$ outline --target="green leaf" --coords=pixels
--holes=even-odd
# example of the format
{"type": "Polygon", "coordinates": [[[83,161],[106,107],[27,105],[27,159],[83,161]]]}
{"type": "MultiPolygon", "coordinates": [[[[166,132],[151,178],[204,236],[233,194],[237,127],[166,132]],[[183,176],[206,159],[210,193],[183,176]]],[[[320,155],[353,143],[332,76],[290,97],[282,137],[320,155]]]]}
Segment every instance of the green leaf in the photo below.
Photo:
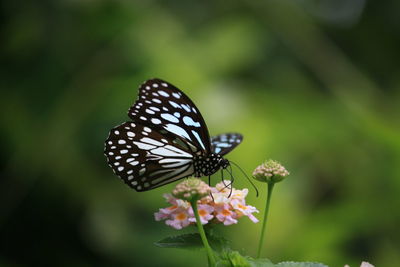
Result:
{"type": "Polygon", "coordinates": [[[227,259],[219,259],[216,263],[216,267],[230,267],[232,266],[229,260],[227,259]]]}
{"type": "Polygon", "coordinates": [[[246,258],[241,255],[240,254],[239,252],[235,251],[230,251],[232,252],[228,253],[228,256],[231,263],[231,266],[236,267],[251,267],[250,263],[248,262],[246,258]]]}
{"type": "Polygon", "coordinates": [[[207,232],[207,237],[211,247],[216,251],[218,252],[222,252],[224,250],[228,250],[230,245],[230,241],[225,238],[221,236],[217,235],[213,232],[209,231],[211,232],[207,232]]]}
{"type": "Polygon", "coordinates": [[[154,243],[157,247],[166,248],[175,248],[194,249],[198,249],[203,247],[202,241],[200,236],[197,232],[192,234],[183,234],[181,235],[168,237],[154,243]]]}
{"type": "Polygon", "coordinates": [[[276,263],[276,267],[328,267],[328,266],[321,263],[307,262],[282,262],[277,264],[276,263]]]}
{"type": "Polygon", "coordinates": [[[220,260],[217,265],[219,267],[274,267],[276,266],[267,259],[254,259],[250,257],[246,256],[242,256],[239,252],[230,250],[231,249],[226,249],[220,253],[220,260]]]}

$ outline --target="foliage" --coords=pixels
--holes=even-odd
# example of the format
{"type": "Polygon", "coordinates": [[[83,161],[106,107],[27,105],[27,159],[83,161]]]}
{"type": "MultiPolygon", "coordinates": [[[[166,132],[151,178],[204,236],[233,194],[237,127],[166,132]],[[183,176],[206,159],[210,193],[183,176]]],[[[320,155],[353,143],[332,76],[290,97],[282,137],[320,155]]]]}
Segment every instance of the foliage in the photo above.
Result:
{"type": "MultiPolygon", "coordinates": [[[[281,262],[277,264],[273,264],[270,260],[264,258],[258,259],[254,259],[250,257],[245,257],[241,255],[238,251],[233,251],[229,248],[227,240],[223,238],[212,235],[208,236],[210,244],[215,248],[219,248],[215,251],[218,251],[218,258],[217,267],[329,267],[320,263],[302,262],[281,262]]],[[[198,249],[202,247],[201,239],[199,234],[194,233],[192,234],[185,234],[176,236],[168,237],[155,243],[156,246],[163,248],[198,249]]]]}
{"type": "MultiPolygon", "coordinates": [[[[331,266],[358,266],[361,258],[385,267],[400,267],[399,207],[400,203],[400,127],[399,123],[400,95],[398,1],[316,1],[312,0],[296,1],[155,1],[67,0],[19,1],[2,1],[0,120],[0,237],[0,262],[2,266],[135,266],[187,266],[188,259],[202,263],[203,255],[189,251],[160,249],[153,258],[153,241],[172,232],[151,221],[155,210],[164,202],[158,197],[173,186],[139,194],[127,189],[110,171],[102,154],[103,144],[111,127],[127,119],[126,112],[137,96],[137,85],[151,77],[163,78],[177,85],[195,101],[205,118],[211,134],[234,131],[244,134],[244,142],[228,157],[248,172],[255,163],[270,157],[286,162],[288,169],[296,171],[296,177],[274,195],[268,247],[272,263],[284,258],[324,262],[331,266]]],[[[228,227],[223,231],[232,235],[232,248],[253,248],[259,229],[250,223],[228,227]],[[239,238],[234,234],[239,232],[247,233],[239,238]]],[[[239,171],[235,171],[235,187],[249,187],[239,171]]],[[[249,192],[249,202],[260,208],[265,201],[249,192]]]]}

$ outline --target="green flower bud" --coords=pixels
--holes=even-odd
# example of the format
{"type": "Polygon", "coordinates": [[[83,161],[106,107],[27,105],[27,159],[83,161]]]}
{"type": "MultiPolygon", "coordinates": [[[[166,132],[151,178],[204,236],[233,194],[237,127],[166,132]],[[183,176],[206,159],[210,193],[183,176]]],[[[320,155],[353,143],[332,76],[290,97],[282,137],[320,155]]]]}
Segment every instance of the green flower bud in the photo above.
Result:
{"type": "Polygon", "coordinates": [[[273,160],[269,160],[257,167],[253,172],[253,174],[254,178],[262,182],[266,182],[268,183],[272,182],[274,183],[282,181],[285,177],[289,175],[289,172],[278,162],[273,160]]]}
{"type": "Polygon", "coordinates": [[[178,184],[172,192],[172,195],[176,198],[188,201],[190,202],[194,200],[198,200],[208,196],[210,193],[210,187],[206,183],[201,180],[197,178],[189,178],[184,181],[178,184]]]}

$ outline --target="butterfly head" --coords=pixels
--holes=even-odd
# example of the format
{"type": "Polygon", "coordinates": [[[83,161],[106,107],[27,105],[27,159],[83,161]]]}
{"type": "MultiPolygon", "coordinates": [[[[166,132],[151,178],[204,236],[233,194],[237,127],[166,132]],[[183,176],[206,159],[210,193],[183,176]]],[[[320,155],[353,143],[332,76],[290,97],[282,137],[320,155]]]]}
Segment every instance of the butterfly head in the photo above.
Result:
{"type": "Polygon", "coordinates": [[[225,159],[221,157],[219,164],[220,164],[221,168],[226,169],[230,164],[229,160],[225,159]]]}
{"type": "Polygon", "coordinates": [[[221,155],[213,153],[210,157],[215,164],[215,168],[216,166],[217,170],[221,168],[224,169],[226,169],[230,164],[229,160],[226,159],[221,156],[221,155]]]}

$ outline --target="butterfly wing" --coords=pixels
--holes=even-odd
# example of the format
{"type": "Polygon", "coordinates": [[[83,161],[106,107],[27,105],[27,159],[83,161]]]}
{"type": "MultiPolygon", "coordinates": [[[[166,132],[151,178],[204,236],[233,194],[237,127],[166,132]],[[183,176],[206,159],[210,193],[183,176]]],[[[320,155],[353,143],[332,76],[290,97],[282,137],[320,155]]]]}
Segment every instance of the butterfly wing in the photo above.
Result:
{"type": "Polygon", "coordinates": [[[137,122],[126,122],[111,130],[105,144],[105,153],[108,163],[113,170],[124,182],[137,191],[146,191],[172,182],[182,178],[190,176],[194,173],[193,162],[193,156],[190,146],[184,142],[178,137],[163,130],[156,130],[137,122]]]}
{"type": "Polygon", "coordinates": [[[128,114],[131,119],[144,125],[150,126],[156,129],[163,129],[178,136],[184,141],[190,144],[193,153],[201,151],[205,154],[210,154],[210,139],[207,127],[200,112],[191,100],[180,90],[171,84],[160,79],[151,79],[142,84],[139,89],[139,98],[129,110],[128,114]]]}
{"type": "Polygon", "coordinates": [[[230,152],[231,151],[238,145],[242,142],[243,138],[244,137],[240,134],[236,133],[224,133],[226,134],[222,134],[215,136],[214,135],[211,139],[211,151],[216,154],[222,155],[222,156],[230,152]]]}

